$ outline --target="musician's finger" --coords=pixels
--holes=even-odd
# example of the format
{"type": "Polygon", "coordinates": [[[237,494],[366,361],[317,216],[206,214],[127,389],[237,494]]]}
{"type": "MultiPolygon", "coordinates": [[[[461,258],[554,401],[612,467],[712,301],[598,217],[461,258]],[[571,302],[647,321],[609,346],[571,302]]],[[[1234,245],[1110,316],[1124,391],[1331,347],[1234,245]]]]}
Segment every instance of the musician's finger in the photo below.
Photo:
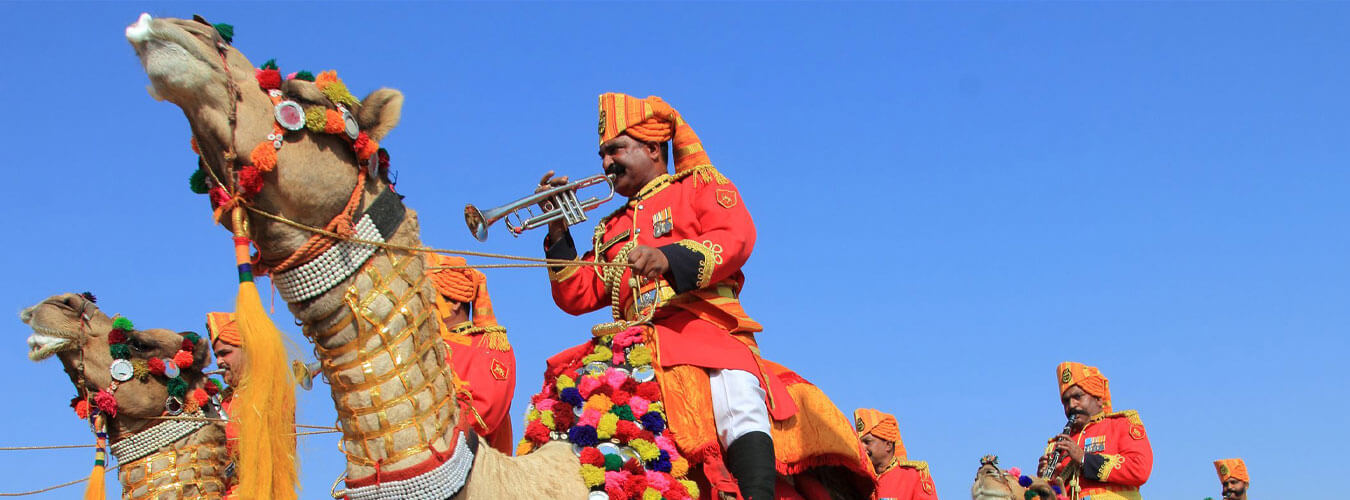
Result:
{"type": "Polygon", "coordinates": [[[569,179],[568,176],[561,176],[550,181],[550,184],[557,186],[567,184],[569,179]]]}
{"type": "Polygon", "coordinates": [[[549,183],[550,178],[554,175],[555,171],[551,170],[544,174],[540,180],[538,185],[544,185],[549,183]]]}

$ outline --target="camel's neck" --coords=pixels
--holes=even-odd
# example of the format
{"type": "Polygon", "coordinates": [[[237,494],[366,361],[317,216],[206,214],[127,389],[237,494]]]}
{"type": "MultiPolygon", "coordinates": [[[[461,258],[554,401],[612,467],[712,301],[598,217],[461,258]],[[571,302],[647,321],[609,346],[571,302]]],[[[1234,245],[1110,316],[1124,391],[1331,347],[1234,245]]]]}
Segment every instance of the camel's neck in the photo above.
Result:
{"type": "MultiPolygon", "coordinates": [[[[423,463],[434,456],[441,460],[449,456],[451,432],[456,422],[456,399],[444,345],[438,331],[433,287],[425,276],[423,256],[414,252],[382,250],[377,250],[355,274],[316,298],[289,304],[294,315],[304,323],[304,334],[315,343],[315,351],[330,385],[343,435],[342,446],[348,458],[348,478],[353,479],[367,478],[376,473],[392,474],[423,463]]],[[[420,246],[416,215],[410,209],[388,242],[408,246],[420,246]]]]}
{"type": "Polygon", "coordinates": [[[219,423],[210,423],[173,443],[169,446],[142,458],[121,465],[118,474],[123,489],[122,498],[126,500],[152,499],[157,500],[222,499],[227,489],[234,485],[236,476],[227,476],[226,470],[229,463],[224,425],[219,423]]]}

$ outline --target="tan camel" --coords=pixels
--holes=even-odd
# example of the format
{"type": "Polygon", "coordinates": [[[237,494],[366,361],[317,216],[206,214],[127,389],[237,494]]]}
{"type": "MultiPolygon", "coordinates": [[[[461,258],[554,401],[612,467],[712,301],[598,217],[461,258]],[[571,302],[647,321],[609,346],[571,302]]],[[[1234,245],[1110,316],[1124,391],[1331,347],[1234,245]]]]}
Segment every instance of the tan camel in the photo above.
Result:
{"type": "Polygon", "coordinates": [[[1000,469],[997,464],[998,458],[992,455],[987,455],[981,459],[971,490],[971,500],[1026,500],[1027,490],[1034,491],[1037,496],[1031,498],[1038,500],[1055,500],[1056,496],[1048,484],[1041,478],[1032,477],[1030,486],[1023,487],[1019,482],[1020,476],[1014,471],[1000,469]]]}
{"type": "MultiPolygon", "coordinates": [[[[195,499],[220,499],[235,480],[226,471],[229,461],[223,424],[218,421],[175,421],[156,419],[165,413],[169,394],[164,378],[153,375],[121,382],[116,389],[116,415],[108,421],[110,449],[120,465],[119,475],[124,499],[182,500],[195,499]]],[[[60,360],[81,398],[109,387],[114,380],[109,368],[113,363],[108,340],[114,322],[84,295],[66,294],[51,297],[23,311],[20,319],[34,331],[28,340],[31,360],[40,361],[55,355],[60,360]]],[[[133,360],[172,358],[182,346],[183,338],[179,333],[162,329],[148,329],[131,332],[127,342],[133,360]]],[[[181,375],[190,390],[205,387],[206,379],[199,370],[185,369],[181,375]]],[[[196,368],[205,365],[208,355],[208,342],[198,342],[193,356],[196,368]]],[[[202,417],[217,417],[215,406],[208,405],[204,412],[192,414],[202,417]]]]}
{"type": "MultiPolygon", "coordinates": [[[[456,437],[457,408],[453,401],[453,381],[435,320],[434,288],[425,277],[423,257],[410,251],[341,243],[331,249],[343,256],[337,265],[325,257],[311,262],[330,265],[299,272],[326,277],[339,273],[343,279],[320,283],[274,274],[272,278],[311,341],[331,389],[343,434],[341,445],[347,457],[348,495],[352,498],[390,498],[391,485],[453,477],[452,466],[474,436],[456,437]],[[382,477],[383,493],[369,486],[382,477]]],[[[237,174],[222,166],[235,164],[225,158],[238,152],[238,164],[256,164],[250,152],[273,132],[275,104],[257,81],[253,64],[204,21],[152,18],[145,13],[126,32],[150,79],[152,95],[182,108],[202,156],[214,176],[232,188],[237,174]]],[[[285,133],[283,147],[276,149],[276,168],[263,174],[264,187],[251,201],[254,208],[311,226],[326,227],[353,199],[361,200],[352,222],[369,213],[371,225],[356,225],[356,235],[408,247],[421,246],[416,214],[389,192],[387,179],[376,170],[361,188],[358,162],[351,141],[341,135],[302,131],[285,133]]],[[[527,456],[512,458],[480,445],[471,456],[471,467],[461,498],[586,498],[588,490],[582,481],[578,459],[566,444],[552,443],[527,456]]],[[[380,140],[398,123],[403,97],[397,90],[380,88],[359,102],[346,104],[354,123],[371,140],[380,140]]],[[[278,265],[303,245],[312,233],[251,213],[247,223],[264,265],[278,265]]],[[[339,109],[314,83],[290,78],[281,88],[285,98],[317,109],[339,109]]]]}

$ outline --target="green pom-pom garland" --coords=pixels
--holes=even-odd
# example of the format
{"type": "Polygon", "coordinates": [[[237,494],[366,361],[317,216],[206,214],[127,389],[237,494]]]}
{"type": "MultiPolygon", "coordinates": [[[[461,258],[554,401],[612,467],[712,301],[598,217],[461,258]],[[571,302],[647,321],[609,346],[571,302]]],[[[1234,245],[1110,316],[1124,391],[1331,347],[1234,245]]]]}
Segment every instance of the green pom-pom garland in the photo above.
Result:
{"type": "Polygon", "coordinates": [[[167,388],[169,396],[180,398],[185,397],[187,390],[187,384],[180,376],[169,379],[167,383],[167,388]]]}
{"type": "Polygon", "coordinates": [[[619,455],[615,454],[605,454],[604,465],[606,471],[617,471],[621,469],[624,462],[623,458],[619,455]]]}
{"type": "Polygon", "coordinates": [[[266,70],[279,70],[278,66],[275,59],[268,59],[261,67],[261,69],[266,70]]]}
{"type": "Polygon", "coordinates": [[[201,339],[200,335],[194,332],[185,332],[182,336],[186,339],[190,341],[195,345],[199,343],[201,339]]]}
{"type": "Polygon", "coordinates": [[[234,32],[234,28],[232,25],[224,23],[217,23],[213,25],[219,35],[224,39],[226,43],[232,43],[234,32]]]}
{"type": "Polygon", "coordinates": [[[315,82],[315,76],[311,72],[304,70],[295,73],[294,79],[307,81],[311,82],[315,82]]]}
{"type": "Polygon", "coordinates": [[[134,326],[132,322],[128,319],[124,317],[119,317],[114,319],[112,325],[112,329],[119,329],[127,331],[131,331],[134,330],[134,326]]]}
{"type": "Polygon", "coordinates": [[[110,355],[115,359],[130,359],[130,351],[128,346],[124,344],[114,344],[109,346],[110,355]]]}
{"type": "Polygon", "coordinates": [[[613,406],[610,411],[623,420],[631,421],[635,419],[630,406],[627,404],[613,406]]]}
{"type": "Polygon", "coordinates": [[[204,169],[199,168],[193,172],[189,179],[190,188],[194,194],[207,194],[209,191],[206,180],[207,175],[204,169]]]}

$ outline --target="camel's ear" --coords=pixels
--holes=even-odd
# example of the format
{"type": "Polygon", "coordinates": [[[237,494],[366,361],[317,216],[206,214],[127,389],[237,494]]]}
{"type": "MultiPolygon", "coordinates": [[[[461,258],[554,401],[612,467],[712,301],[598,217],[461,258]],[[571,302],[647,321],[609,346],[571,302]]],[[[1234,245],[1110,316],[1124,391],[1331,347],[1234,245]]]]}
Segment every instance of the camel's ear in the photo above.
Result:
{"type": "Polygon", "coordinates": [[[374,91],[362,100],[362,104],[357,112],[357,120],[360,127],[372,140],[381,141],[397,124],[401,115],[401,109],[404,98],[401,92],[393,89],[383,88],[374,91]]]}
{"type": "Polygon", "coordinates": [[[193,366],[200,371],[204,371],[205,367],[209,364],[210,351],[211,349],[209,336],[190,331],[180,332],[180,335],[186,335],[190,333],[197,335],[200,340],[196,343],[193,354],[193,366]]]}

